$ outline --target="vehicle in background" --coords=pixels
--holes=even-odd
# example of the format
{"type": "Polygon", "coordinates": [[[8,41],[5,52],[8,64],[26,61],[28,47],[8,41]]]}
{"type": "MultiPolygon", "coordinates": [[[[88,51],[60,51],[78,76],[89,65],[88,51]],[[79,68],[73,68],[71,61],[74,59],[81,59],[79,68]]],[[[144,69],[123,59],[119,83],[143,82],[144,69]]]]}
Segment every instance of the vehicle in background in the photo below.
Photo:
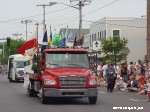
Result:
{"type": "Polygon", "coordinates": [[[24,56],[20,54],[17,54],[9,56],[8,63],[8,67],[7,72],[8,78],[10,82],[14,81],[18,82],[19,80],[23,80],[24,78],[24,70],[25,62],[29,60],[29,58],[28,57],[24,57],[24,56]]]}

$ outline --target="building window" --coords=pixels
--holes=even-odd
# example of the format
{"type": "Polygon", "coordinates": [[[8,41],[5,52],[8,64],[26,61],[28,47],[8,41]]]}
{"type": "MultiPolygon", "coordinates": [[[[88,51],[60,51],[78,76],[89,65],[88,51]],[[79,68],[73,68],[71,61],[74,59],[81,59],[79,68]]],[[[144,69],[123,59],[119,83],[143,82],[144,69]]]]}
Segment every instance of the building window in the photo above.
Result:
{"type": "Polygon", "coordinates": [[[113,30],[113,37],[120,37],[120,30],[113,30]]]}

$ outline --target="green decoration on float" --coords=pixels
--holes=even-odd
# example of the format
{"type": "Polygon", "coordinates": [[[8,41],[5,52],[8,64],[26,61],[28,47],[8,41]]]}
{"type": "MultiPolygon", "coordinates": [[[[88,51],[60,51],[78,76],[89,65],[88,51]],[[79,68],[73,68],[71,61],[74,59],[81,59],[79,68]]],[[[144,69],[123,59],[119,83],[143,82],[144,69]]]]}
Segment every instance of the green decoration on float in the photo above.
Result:
{"type": "Polygon", "coordinates": [[[61,41],[60,34],[56,34],[52,37],[54,37],[53,44],[55,46],[60,47],[61,43],[61,41]]]}

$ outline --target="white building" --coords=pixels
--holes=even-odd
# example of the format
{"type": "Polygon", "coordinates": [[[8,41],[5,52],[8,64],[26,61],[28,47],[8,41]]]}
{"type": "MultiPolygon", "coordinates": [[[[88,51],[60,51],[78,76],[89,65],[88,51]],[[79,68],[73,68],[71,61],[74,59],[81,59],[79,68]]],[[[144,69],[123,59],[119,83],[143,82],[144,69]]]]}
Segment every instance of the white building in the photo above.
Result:
{"type": "Polygon", "coordinates": [[[93,44],[92,46],[93,41],[96,41],[103,38],[107,38],[115,36],[118,36],[123,37],[128,39],[128,42],[127,47],[129,48],[130,52],[127,59],[128,63],[130,61],[136,62],[139,59],[143,60],[145,59],[146,51],[146,34],[147,36],[146,29],[146,19],[148,18],[142,17],[135,18],[131,17],[115,17],[117,18],[111,17],[105,17],[105,18],[98,20],[100,21],[93,22],[90,26],[90,35],[87,35],[85,39],[86,44],[85,45],[85,46],[89,46],[89,48],[92,48],[93,44]]]}

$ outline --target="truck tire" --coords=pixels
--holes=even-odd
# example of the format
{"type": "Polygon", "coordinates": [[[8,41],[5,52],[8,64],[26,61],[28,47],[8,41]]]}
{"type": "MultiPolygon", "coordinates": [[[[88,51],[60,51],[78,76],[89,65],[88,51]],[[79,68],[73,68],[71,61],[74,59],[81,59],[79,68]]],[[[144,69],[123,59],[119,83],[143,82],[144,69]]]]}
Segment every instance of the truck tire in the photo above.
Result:
{"type": "Polygon", "coordinates": [[[89,98],[89,103],[92,104],[96,104],[97,100],[97,96],[93,96],[95,97],[89,97],[88,100],[89,98]]]}
{"type": "Polygon", "coordinates": [[[27,90],[29,96],[32,97],[34,97],[34,90],[30,88],[30,83],[27,90]]]}
{"type": "Polygon", "coordinates": [[[12,82],[12,80],[13,79],[9,78],[9,81],[12,82]]]}
{"type": "Polygon", "coordinates": [[[47,97],[44,96],[43,89],[42,90],[41,97],[40,97],[42,105],[43,104],[47,104],[48,99],[47,101],[47,97]]]}
{"type": "Polygon", "coordinates": [[[18,79],[16,78],[16,74],[15,76],[15,82],[18,83],[18,79]]]}

